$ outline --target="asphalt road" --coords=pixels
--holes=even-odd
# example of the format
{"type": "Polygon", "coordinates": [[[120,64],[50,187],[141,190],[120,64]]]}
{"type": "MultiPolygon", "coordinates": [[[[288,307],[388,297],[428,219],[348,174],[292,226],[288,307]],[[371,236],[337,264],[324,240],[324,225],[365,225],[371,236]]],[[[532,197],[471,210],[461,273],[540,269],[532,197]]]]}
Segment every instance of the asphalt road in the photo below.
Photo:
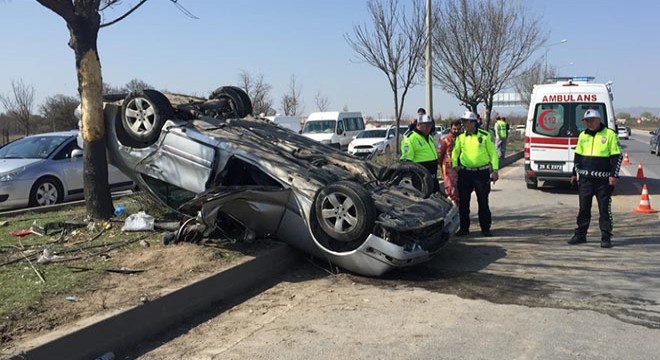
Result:
{"type": "MultiPolygon", "coordinates": [[[[346,359],[421,359],[656,359],[660,351],[660,224],[658,214],[644,215],[631,212],[639,204],[642,183],[649,185],[654,209],[660,207],[660,158],[648,155],[648,140],[636,132],[631,140],[622,141],[634,165],[626,167],[614,197],[612,209],[615,221],[614,249],[600,249],[595,205],[587,244],[570,246],[564,242],[572,235],[578,206],[577,195],[569,187],[558,185],[536,190],[525,189],[522,160],[503,170],[491,194],[495,236],[491,238],[472,235],[452,244],[428,264],[390,274],[380,280],[347,274],[330,275],[318,265],[309,265],[293,271],[274,287],[217,316],[182,325],[180,329],[156,341],[147,343],[130,356],[145,359],[346,359]],[[642,160],[647,179],[635,180],[637,162],[642,160]]],[[[478,235],[478,222],[474,218],[472,229],[478,235]]],[[[476,216],[476,202],[473,197],[472,210],[476,216]]]]}

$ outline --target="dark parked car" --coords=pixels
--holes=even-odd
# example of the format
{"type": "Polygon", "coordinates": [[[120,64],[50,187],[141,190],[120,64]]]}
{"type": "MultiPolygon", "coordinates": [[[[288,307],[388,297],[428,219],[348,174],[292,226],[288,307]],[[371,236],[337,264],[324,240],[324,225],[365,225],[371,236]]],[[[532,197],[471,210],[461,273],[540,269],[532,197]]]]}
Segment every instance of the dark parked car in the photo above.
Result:
{"type": "Polygon", "coordinates": [[[651,136],[650,141],[650,153],[654,153],[658,156],[660,156],[660,127],[650,132],[651,136]]]}
{"type": "Polygon", "coordinates": [[[434,180],[422,166],[411,163],[401,163],[387,167],[346,154],[265,120],[248,116],[252,111],[250,99],[241,89],[224,86],[214,91],[208,99],[203,99],[162,93],[152,90],[131,93],[121,100],[105,103],[109,153],[112,163],[134,179],[136,183],[166,205],[191,217],[177,233],[177,237],[225,236],[235,239],[276,238],[319,258],[326,258],[332,263],[359,274],[378,276],[393,268],[409,266],[428,260],[445,246],[458,225],[457,208],[442,195],[430,194],[434,180]]]}

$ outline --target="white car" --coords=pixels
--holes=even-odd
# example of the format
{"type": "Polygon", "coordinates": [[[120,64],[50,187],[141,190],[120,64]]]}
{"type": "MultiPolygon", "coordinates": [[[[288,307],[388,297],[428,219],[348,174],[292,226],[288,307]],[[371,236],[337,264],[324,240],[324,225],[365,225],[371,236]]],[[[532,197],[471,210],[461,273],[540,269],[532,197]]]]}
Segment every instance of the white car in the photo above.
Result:
{"type": "Polygon", "coordinates": [[[627,140],[629,139],[629,135],[628,131],[626,127],[618,127],[617,131],[619,140],[620,139],[624,139],[627,140]]]}
{"type": "Polygon", "coordinates": [[[385,128],[369,129],[359,132],[353,140],[348,144],[348,152],[353,155],[361,156],[365,156],[370,154],[377,150],[380,152],[388,152],[393,145],[394,131],[395,128],[391,127],[392,128],[385,128]]]}

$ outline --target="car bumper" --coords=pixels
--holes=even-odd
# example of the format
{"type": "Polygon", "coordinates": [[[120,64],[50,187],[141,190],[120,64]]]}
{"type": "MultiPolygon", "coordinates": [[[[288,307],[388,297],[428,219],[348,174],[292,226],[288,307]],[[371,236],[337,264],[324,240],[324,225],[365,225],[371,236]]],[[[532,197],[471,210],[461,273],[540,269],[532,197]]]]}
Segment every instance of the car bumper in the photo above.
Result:
{"type": "Polygon", "coordinates": [[[452,209],[445,218],[444,227],[438,246],[434,246],[432,250],[425,249],[420,246],[415,246],[411,249],[407,249],[401,246],[388,241],[377,235],[370,234],[362,245],[352,252],[336,254],[324,250],[325,255],[330,261],[339,266],[356,273],[367,276],[380,276],[393,269],[406,267],[422,263],[428,261],[437,253],[448,244],[451,237],[458,228],[459,224],[458,208],[454,205],[452,209]]]}
{"type": "Polygon", "coordinates": [[[0,183],[0,210],[7,210],[27,207],[29,202],[29,195],[31,188],[31,183],[24,181],[8,181],[10,182],[0,183]]]}

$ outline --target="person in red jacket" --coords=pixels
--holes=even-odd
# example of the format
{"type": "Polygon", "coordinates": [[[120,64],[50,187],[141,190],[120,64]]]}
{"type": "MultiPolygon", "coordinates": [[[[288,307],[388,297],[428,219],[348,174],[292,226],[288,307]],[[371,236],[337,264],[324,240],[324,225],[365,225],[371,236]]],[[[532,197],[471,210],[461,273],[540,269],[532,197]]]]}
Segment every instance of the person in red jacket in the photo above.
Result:
{"type": "Polygon", "coordinates": [[[438,156],[438,164],[440,165],[442,173],[445,192],[446,196],[449,198],[458,206],[459,202],[458,187],[457,189],[458,174],[457,170],[452,167],[452,151],[454,147],[454,143],[456,138],[460,133],[462,127],[460,120],[453,120],[451,124],[450,132],[441,139],[439,143],[438,156]]]}

